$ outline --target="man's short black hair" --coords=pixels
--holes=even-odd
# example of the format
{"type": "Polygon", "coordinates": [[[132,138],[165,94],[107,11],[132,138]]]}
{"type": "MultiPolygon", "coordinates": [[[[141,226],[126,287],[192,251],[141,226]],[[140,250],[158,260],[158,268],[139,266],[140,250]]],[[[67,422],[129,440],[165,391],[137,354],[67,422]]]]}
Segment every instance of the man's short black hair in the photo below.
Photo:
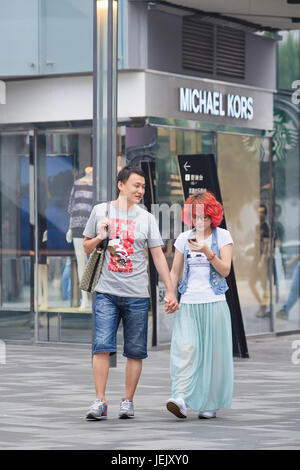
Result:
{"type": "Polygon", "coordinates": [[[265,215],[267,215],[268,209],[267,211],[267,206],[264,204],[262,202],[259,206],[259,208],[263,208],[265,212],[265,215]]]}
{"type": "Polygon", "coordinates": [[[123,183],[127,183],[126,182],[129,178],[131,174],[136,174],[145,178],[145,175],[143,171],[140,167],[132,165],[126,165],[126,166],[122,168],[119,172],[117,176],[117,191],[119,194],[118,183],[119,181],[123,183]]]}

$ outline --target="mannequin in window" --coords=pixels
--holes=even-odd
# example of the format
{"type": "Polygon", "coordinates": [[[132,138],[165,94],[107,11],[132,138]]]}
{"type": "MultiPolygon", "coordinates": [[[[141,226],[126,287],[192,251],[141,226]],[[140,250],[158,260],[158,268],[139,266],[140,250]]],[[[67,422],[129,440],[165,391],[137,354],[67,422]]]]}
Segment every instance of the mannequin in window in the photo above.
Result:
{"type": "MultiPolygon", "coordinates": [[[[85,167],[85,175],[74,182],[71,192],[69,202],[68,211],[70,215],[70,220],[69,229],[66,235],[66,240],[70,243],[73,241],[77,263],[77,269],[79,282],[80,282],[87,259],[86,255],[83,248],[83,236],[82,234],[93,206],[93,167],[85,167]]],[[[80,309],[83,310],[88,307],[88,293],[84,291],[81,291],[81,302],[80,309]]]]}
{"type": "Polygon", "coordinates": [[[38,232],[37,237],[38,245],[37,276],[37,305],[34,307],[40,311],[47,311],[48,307],[48,267],[47,260],[48,262],[47,239],[47,202],[46,198],[47,192],[47,186],[45,180],[40,176],[39,181],[40,196],[38,200],[38,232]]]}

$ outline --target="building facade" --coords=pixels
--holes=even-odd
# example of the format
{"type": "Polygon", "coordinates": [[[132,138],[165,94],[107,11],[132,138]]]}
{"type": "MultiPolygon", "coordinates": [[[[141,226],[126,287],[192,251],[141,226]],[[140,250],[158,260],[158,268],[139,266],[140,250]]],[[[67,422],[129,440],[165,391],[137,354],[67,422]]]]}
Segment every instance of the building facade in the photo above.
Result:
{"type": "MultiPolygon", "coordinates": [[[[154,7],[153,3],[120,0],[119,4],[118,155],[116,173],[126,162],[141,165],[146,172],[147,188],[144,204],[151,210],[151,205],[158,204],[160,211],[157,216],[165,243],[165,254],[171,268],[174,251],[173,242],[179,229],[175,222],[177,208],[182,206],[187,195],[207,184],[219,190],[224,207],[226,224],[235,242],[233,263],[236,300],[241,312],[246,335],[276,332],[299,329],[299,286],[287,320],[279,319],[276,314],[288,300],[299,264],[299,94],[291,88],[297,76],[286,90],[279,88],[280,67],[278,39],[254,33],[251,29],[214,20],[206,21],[194,14],[154,7]],[[269,248],[263,264],[258,267],[264,240],[269,248]],[[165,226],[162,211],[167,207],[170,213],[171,226],[165,226]],[[209,177],[205,172],[206,160],[217,170],[209,177]]],[[[0,107],[1,228],[0,317],[1,339],[88,343],[91,337],[92,297],[79,291],[78,282],[87,259],[82,248],[82,234],[85,218],[93,203],[92,105],[93,101],[92,57],[92,1],[31,1],[26,13],[30,35],[26,34],[26,64],[12,42],[0,61],[0,76],[6,87],[6,101],[0,107]]],[[[151,309],[149,320],[149,344],[161,344],[170,342],[173,318],[164,314],[163,302],[164,290],[162,282],[156,276],[149,258],[151,309]]],[[[8,2],[0,21],[6,26],[0,32],[7,38],[19,24],[18,0],[8,2]]]]}

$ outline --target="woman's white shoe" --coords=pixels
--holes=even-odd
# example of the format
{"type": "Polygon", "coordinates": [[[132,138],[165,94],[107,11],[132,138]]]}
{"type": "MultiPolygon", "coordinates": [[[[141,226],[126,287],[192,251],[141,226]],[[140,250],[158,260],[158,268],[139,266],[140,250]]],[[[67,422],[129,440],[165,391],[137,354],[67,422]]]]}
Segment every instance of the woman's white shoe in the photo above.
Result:
{"type": "Polygon", "coordinates": [[[212,411],[204,411],[199,413],[199,418],[202,419],[208,419],[215,418],[216,416],[216,411],[214,410],[210,410],[212,411]]]}
{"type": "Polygon", "coordinates": [[[167,409],[172,413],[179,418],[186,418],[187,416],[187,411],[185,403],[183,399],[181,398],[171,398],[167,401],[166,405],[167,409]]]}

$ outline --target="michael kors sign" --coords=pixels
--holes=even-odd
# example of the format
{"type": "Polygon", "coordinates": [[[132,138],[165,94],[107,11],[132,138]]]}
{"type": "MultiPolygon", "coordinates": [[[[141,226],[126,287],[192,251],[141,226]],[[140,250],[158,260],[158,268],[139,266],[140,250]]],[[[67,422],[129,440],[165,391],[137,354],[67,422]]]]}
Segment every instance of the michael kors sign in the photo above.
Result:
{"type": "Polygon", "coordinates": [[[167,119],[167,124],[179,127],[204,129],[207,123],[207,129],[211,129],[210,125],[227,127],[228,131],[232,126],[246,129],[273,130],[273,91],[251,86],[195,77],[191,77],[149,70],[145,71],[124,71],[119,72],[119,114],[119,118],[144,116],[155,119],[167,119]]]}
{"type": "Polygon", "coordinates": [[[179,88],[180,98],[180,111],[189,113],[209,115],[234,118],[239,119],[252,120],[254,116],[254,99],[250,96],[247,97],[236,94],[224,94],[218,91],[211,91],[199,89],[185,88],[179,88]]]}

